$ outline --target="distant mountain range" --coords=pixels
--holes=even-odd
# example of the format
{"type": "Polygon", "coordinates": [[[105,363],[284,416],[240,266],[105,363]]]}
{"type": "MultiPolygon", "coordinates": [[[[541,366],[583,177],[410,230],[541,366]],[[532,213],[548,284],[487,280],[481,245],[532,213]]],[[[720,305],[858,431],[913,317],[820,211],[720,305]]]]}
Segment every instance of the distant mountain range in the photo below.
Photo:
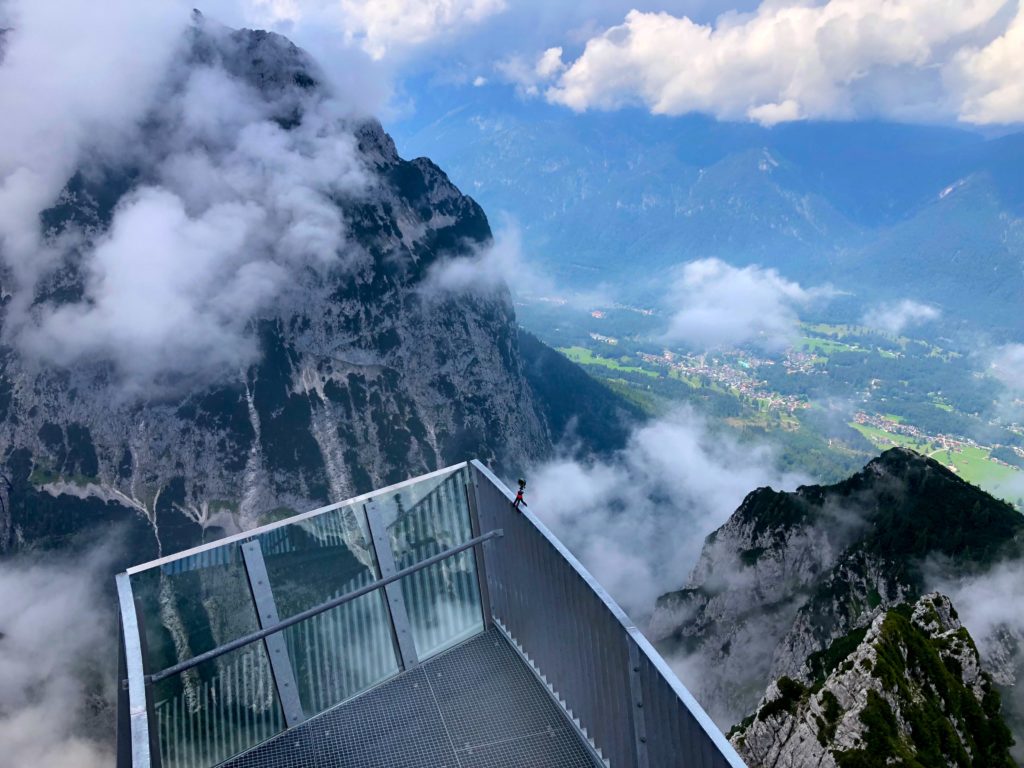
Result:
{"type": "MultiPolygon", "coordinates": [[[[746,716],[761,712],[740,730],[758,758],[753,765],[835,765],[824,761],[825,749],[811,762],[794,761],[794,753],[778,756],[759,722],[782,708],[797,720],[770,724],[776,737],[821,714],[823,681],[848,671],[842,662],[863,642],[874,643],[887,627],[902,634],[897,644],[916,643],[908,621],[912,605],[936,586],[936,581],[983,574],[997,564],[1024,554],[1024,515],[964,481],[932,459],[894,447],[847,480],[831,486],[804,486],[791,493],[764,488],[753,491],[725,524],[707,538],[701,557],[684,589],[661,596],[650,629],[664,653],[692,672],[686,682],[720,725],[726,729],[746,716]],[[782,697],[793,701],[764,711],[768,703],[782,697]],[[805,709],[809,690],[815,697],[811,715],[805,709]]],[[[1024,644],[1018,627],[993,629],[994,637],[974,638],[1000,650],[981,661],[998,680],[1008,685],[1024,673],[1024,644]]],[[[853,704],[847,701],[826,719],[834,726],[853,704]]],[[[947,617],[934,632],[957,634],[959,628],[947,617]]],[[[970,762],[956,765],[997,765],[976,750],[970,762]]],[[[941,686],[944,680],[931,679],[922,684],[938,687],[938,698],[952,701],[941,686]]],[[[980,676],[964,681],[956,671],[962,685],[984,687],[980,676]]],[[[986,704],[980,692],[976,704],[998,709],[998,698],[986,704]]],[[[865,702],[862,695],[849,725],[853,726],[865,702]]],[[[975,653],[973,640],[966,639],[964,653],[975,653]]],[[[830,735],[821,746],[835,747],[830,735]]],[[[904,705],[915,697],[903,691],[904,705]]],[[[839,761],[839,765],[875,765],[839,761]]],[[[848,741],[841,749],[851,749],[857,744],[848,741]]],[[[797,750],[799,739],[786,749],[797,750]]]]}
{"type": "Polygon", "coordinates": [[[394,128],[401,149],[411,154],[428,154],[444,166],[453,180],[495,214],[506,210],[518,219],[529,255],[557,272],[571,289],[606,282],[632,300],[657,298],[664,270],[687,260],[714,256],[735,264],[757,263],[778,268],[787,278],[806,283],[828,282],[857,294],[858,302],[842,304],[838,311],[854,315],[864,303],[907,298],[938,305],[952,318],[978,322],[997,333],[1019,335],[1024,329],[1017,302],[1024,293],[1024,133],[990,139],[959,129],[877,123],[791,123],[769,129],[694,116],[666,118],[635,111],[576,114],[534,101],[517,103],[488,94],[486,89],[438,90],[438,101],[418,104],[418,116],[394,128]]]}

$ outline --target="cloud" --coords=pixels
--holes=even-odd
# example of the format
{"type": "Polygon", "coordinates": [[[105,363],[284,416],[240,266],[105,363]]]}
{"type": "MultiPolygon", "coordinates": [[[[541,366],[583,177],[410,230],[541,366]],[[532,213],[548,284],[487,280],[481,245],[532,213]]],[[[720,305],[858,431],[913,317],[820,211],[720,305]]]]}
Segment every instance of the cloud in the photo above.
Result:
{"type": "MultiPolygon", "coordinates": [[[[1024,726],[1024,596],[1020,588],[1024,581],[1024,560],[1002,562],[982,575],[952,580],[939,578],[937,589],[950,597],[961,621],[970,633],[978,648],[984,667],[1002,684],[1003,712],[1011,726],[1016,728],[1015,737],[1018,742],[1012,753],[1018,761],[1024,759],[1024,735],[1021,731],[1024,726]]],[[[931,563],[933,571],[940,572],[941,566],[931,563]]]]}
{"type": "Polygon", "coordinates": [[[3,117],[3,140],[0,144],[0,248],[9,266],[30,272],[43,251],[38,223],[38,213],[51,204],[67,180],[84,150],[113,152],[125,145],[132,126],[142,117],[179,44],[188,19],[187,10],[176,3],[141,3],[119,0],[98,4],[81,0],[24,0],[4,5],[11,30],[5,36],[5,54],[0,66],[0,113],[3,117]]]}
{"type": "Polygon", "coordinates": [[[435,262],[431,267],[421,286],[421,293],[428,295],[438,295],[469,292],[491,292],[502,289],[506,285],[514,290],[541,285],[550,285],[550,279],[535,266],[527,261],[523,255],[521,232],[514,220],[506,218],[496,232],[493,240],[478,248],[469,256],[455,256],[435,262]]]}
{"type": "Polygon", "coordinates": [[[657,596],[680,587],[697,561],[705,537],[722,524],[752,489],[767,485],[779,488],[794,488],[801,479],[776,471],[769,448],[738,443],[728,435],[712,431],[704,420],[689,410],[681,410],[640,427],[632,435],[626,448],[607,460],[592,459],[584,461],[562,458],[532,469],[528,474],[527,500],[533,509],[636,621],[643,622],[650,617],[657,596]]]}
{"type": "Polygon", "coordinates": [[[717,259],[703,259],[685,264],[678,271],[667,301],[673,310],[665,336],[666,341],[682,342],[692,347],[706,350],[751,344],[770,350],[779,350],[793,343],[799,334],[798,309],[835,294],[829,287],[806,288],[785,279],[775,270],[757,266],[735,267],[717,259]]]}
{"type": "Polygon", "coordinates": [[[1024,393],[1024,344],[1011,343],[996,348],[991,356],[990,371],[1009,390],[1014,393],[1024,393]]]}
{"type": "Polygon", "coordinates": [[[966,48],[958,52],[947,76],[962,93],[959,117],[966,122],[979,124],[998,123],[1011,123],[1024,121],[1024,3],[1018,5],[1017,14],[1007,27],[1005,32],[987,45],[979,48],[966,48]]]}
{"type": "Polygon", "coordinates": [[[981,576],[969,577],[958,581],[944,582],[935,588],[945,593],[953,600],[962,620],[983,653],[995,650],[992,644],[997,640],[998,633],[1005,625],[1013,628],[1024,638],[1024,597],[1019,586],[1024,583],[1024,561],[1003,562],[981,576]]]}
{"type": "Polygon", "coordinates": [[[111,707],[115,694],[112,672],[116,667],[115,621],[99,583],[111,570],[104,557],[95,552],[89,556],[45,564],[10,558],[0,564],[0,658],[0,749],[5,765],[44,768],[102,768],[113,764],[114,726],[111,707]]]}
{"type": "Polygon", "coordinates": [[[552,47],[542,53],[535,66],[535,70],[538,76],[544,79],[550,79],[566,68],[562,60],[563,51],[561,47],[552,47]]]}
{"type": "MultiPolygon", "coordinates": [[[[28,354],[62,366],[109,360],[128,393],[147,393],[183,380],[194,386],[240,369],[257,359],[251,322],[306,286],[306,275],[346,269],[359,255],[348,248],[341,205],[365,190],[370,178],[357,147],[349,106],[321,92],[263,81],[259,87],[245,79],[250,57],[226,28],[204,21],[197,26],[204,50],[200,60],[183,47],[159,78],[148,78],[148,99],[139,94],[137,108],[102,118],[115,136],[130,137],[117,155],[84,139],[99,107],[83,95],[80,106],[54,105],[66,121],[52,126],[46,113],[22,118],[26,125],[4,149],[13,157],[35,157],[33,122],[59,146],[64,132],[73,151],[59,162],[40,160],[48,182],[36,193],[19,182],[26,166],[16,164],[1,178],[18,212],[1,232],[3,259],[18,278],[5,332],[28,354]],[[52,204],[74,167],[83,166],[88,176],[97,160],[118,181],[131,168],[145,182],[121,198],[106,231],[73,225],[58,238],[43,238],[38,211],[52,204]],[[79,301],[35,302],[38,287],[52,278],[52,266],[77,263],[83,294],[79,301]],[[298,113],[302,121],[285,130],[282,121],[298,113]]],[[[280,58],[280,67],[307,67],[319,77],[314,65],[281,41],[264,38],[263,56],[280,58]]],[[[17,88],[29,93],[34,80],[60,76],[44,63],[17,88]]],[[[111,78],[95,91],[117,88],[121,80],[105,70],[92,75],[111,78]]],[[[18,29],[18,36],[48,39],[49,29],[18,29]]],[[[104,34],[83,19],[82,37],[104,34]]]]}
{"type": "Polygon", "coordinates": [[[342,0],[341,5],[350,38],[356,40],[375,58],[381,58],[392,48],[416,46],[455,34],[462,29],[477,24],[488,17],[503,11],[506,6],[505,0],[385,0],[342,0]]]}
{"type": "Polygon", "coordinates": [[[283,22],[289,25],[316,25],[331,29],[349,44],[361,47],[376,61],[391,55],[401,55],[417,47],[452,37],[505,10],[506,0],[301,0],[248,0],[248,15],[267,25],[280,26],[283,22]]]}
{"type": "Polygon", "coordinates": [[[517,94],[526,97],[535,97],[539,95],[541,86],[566,68],[562,60],[563,48],[554,47],[548,49],[533,59],[517,54],[498,62],[494,67],[505,81],[515,85],[517,94]]]}
{"type": "Polygon", "coordinates": [[[580,55],[553,79],[546,92],[547,99],[578,111],[641,105],[658,114],[709,113],[721,119],[754,121],[767,125],[799,119],[847,119],[878,116],[901,120],[959,119],[976,123],[1020,121],[1024,116],[1024,10],[1011,17],[1014,0],[829,0],[823,4],[767,0],[750,14],[727,12],[710,24],[662,12],[629,11],[623,22],[591,38],[580,55]]]}
{"type": "Polygon", "coordinates": [[[911,300],[907,299],[898,302],[876,305],[868,310],[863,317],[861,322],[867,326],[891,334],[898,335],[908,328],[936,320],[941,316],[941,312],[937,308],[911,300]]]}

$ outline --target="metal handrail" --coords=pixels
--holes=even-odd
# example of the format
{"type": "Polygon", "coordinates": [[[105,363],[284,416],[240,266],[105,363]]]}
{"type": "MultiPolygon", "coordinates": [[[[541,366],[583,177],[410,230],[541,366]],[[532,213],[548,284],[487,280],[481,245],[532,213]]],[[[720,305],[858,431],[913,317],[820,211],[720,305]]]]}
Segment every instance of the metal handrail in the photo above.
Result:
{"type": "Polygon", "coordinates": [[[446,467],[350,498],[295,515],[245,531],[214,540],[176,553],[127,568],[126,573],[130,576],[194,556],[201,553],[222,548],[228,544],[244,542],[256,534],[262,534],[288,527],[342,508],[352,506],[394,493],[408,486],[430,479],[452,474],[469,465],[467,461],[460,463],[446,467]]]}
{"type": "Polygon", "coordinates": [[[391,576],[377,580],[358,589],[296,614],[273,625],[241,637],[153,674],[145,675],[145,682],[149,684],[158,682],[274,634],[400,580],[405,577],[491,539],[501,538],[504,534],[503,529],[496,529],[484,534],[470,539],[463,543],[396,572],[391,576]]]}

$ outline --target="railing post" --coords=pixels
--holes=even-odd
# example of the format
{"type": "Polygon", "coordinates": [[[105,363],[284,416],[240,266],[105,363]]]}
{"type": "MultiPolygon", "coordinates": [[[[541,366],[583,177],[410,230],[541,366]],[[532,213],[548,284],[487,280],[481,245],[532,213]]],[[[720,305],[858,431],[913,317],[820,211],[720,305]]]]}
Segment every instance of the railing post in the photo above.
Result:
{"type": "MultiPolygon", "coordinates": [[[[485,628],[492,625],[493,621],[487,576],[487,568],[483,543],[474,548],[476,563],[476,570],[482,614],[485,628]]],[[[471,464],[467,463],[467,479],[465,490],[469,512],[471,528],[471,535],[475,538],[481,536],[481,526],[479,516],[479,503],[478,488],[475,469],[471,464]]]]}
{"type": "Polygon", "coordinates": [[[132,768],[132,741],[127,667],[126,662],[123,620],[118,616],[118,663],[117,696],[116,745],[116,768],[132,768]]]}
{"type": "MultiPolygon", "coordinates": [[[[397,642],[401,665],[404,670],[412,669],[419,663],[403,593],[399,582],[393,582],[385,585],[384,589],[388,604],[394,636],[397,642]]],[[[371,536],[371,540],[382,579],[391,578],[397,571],[386,527],[375,499],[371,499],[365,504],[367,521],[371,536]]]]}
{"type": "Polygon", "coordinates": [[[648,768],[648,759],[646,725],[646,718],[644,710],[645,704],[641,677],[640,656],[638,647],[635,641],[630,637],[626,641],[628,648],[628,672],[631,696],[631,716],[635,747],[637,768],[648,768]]]}
{"type": "Polygon", "coordinates": [[[131,585],[127,573],[120,573],[115,578],[118,594],[124,645],[126,674],[128,682],[129,723],[131,738],[131,768],[151,768],[150,735],[145,677],[138,620],[131,585]]]}
{"type": "MultiPolygon", "coordinates": [[[[287,727],[291,728],[306,720],[298,690],[294,671],[282,631],[265,637],[263,641],[270,665],[278,700],[281,704],[287,727]]],[[[244,565],[260,628],[264,629],[278,624],[280,620],[259,540],[254,539],[241,544],[244,565]]]]}

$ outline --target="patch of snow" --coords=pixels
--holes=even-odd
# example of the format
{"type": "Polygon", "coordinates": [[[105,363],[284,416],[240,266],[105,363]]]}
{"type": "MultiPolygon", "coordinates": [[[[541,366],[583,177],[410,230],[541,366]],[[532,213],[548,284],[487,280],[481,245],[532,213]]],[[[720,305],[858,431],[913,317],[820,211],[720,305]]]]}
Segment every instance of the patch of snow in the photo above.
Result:
{"type": "Polygon", "coordinates": [[[940,200],[945,198],[957,189],[963,186],[967,181],[963,179],[961,179],[941,190],[938,196],[940,200]]]}

